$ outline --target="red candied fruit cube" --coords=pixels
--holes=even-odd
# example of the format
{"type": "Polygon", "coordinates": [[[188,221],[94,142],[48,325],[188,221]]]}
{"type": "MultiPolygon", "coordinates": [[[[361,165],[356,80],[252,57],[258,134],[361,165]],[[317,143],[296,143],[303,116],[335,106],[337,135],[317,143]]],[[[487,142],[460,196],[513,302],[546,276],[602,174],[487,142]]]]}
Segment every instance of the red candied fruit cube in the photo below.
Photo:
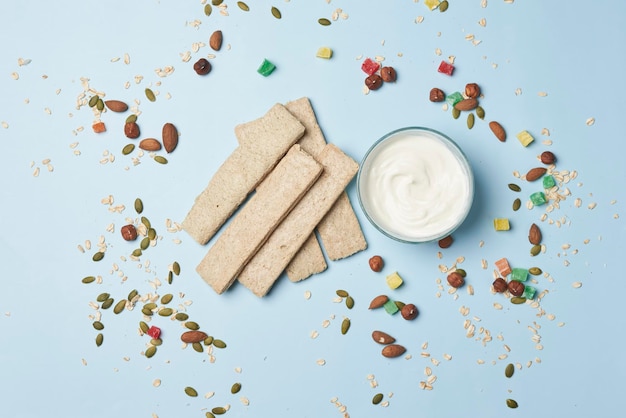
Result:
{"type": "Polygon", "coordinates": [[[154,339],[158,339],[159,338],[161,333],[161,329],[155,326],[151,326],[148,330],[147,333],[150,337],[154,339]]]}
{"type": "Polygon", "coordinates": [[[455,67],[451,64],[447,62],[443,61],[442,60],[438,68],[438,72],[443,73],[449,76],[451,76],[453,72],[455,67]]]}
{"type": "Polygon", "coordinates": [[[361,68],[366,74],[371,75],[375,73],[379,70],[380,66],[381,65],[377,62],[369,58],[366,58],[364,62],[362,63],[361,68]]]}

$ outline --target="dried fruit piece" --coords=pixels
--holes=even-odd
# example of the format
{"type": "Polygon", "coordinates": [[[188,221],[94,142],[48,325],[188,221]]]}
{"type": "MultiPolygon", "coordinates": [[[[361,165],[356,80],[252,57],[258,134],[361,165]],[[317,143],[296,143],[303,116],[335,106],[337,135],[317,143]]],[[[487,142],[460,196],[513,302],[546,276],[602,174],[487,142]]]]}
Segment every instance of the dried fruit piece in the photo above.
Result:
{"type": "Polygon", "coordinates": [[[495,218],[494,221],[494,229],[497,231],[506,231],[510,230],[510,226],[509,219],[505,218],[495,218]]]}
{"type": "Polygon", "coordinates": [[[529,145],[534,141],[534,137],[527,131],[525,130],[520,132],[516,135],[516,136],[519,142],[525,147],[529,145]]]}
{"type": "Polygon", "coordinates": [[[209,45],[214,51],[218,51],[221,49],[223,40],[223,35],[221,30],[215,30],[211,35],[209,39],[209,45]]]}
{"type": "Polygon", "coordinates": [[[361,69],[369,76],[375,74],[380,68],[380,64],[376,61],[375,61],[370,58],[366,58],[361,65],[361,69]]]}
{"type": "Polygon", "coordinates": [[[504,129],[499,122],[495,121],[492,121],[488,123],[491,130],[496,137],[500,142],[505,142],[506,140],[506,133],[504,129]]]}
{"type": "Polygon", "coordinates": [[[96,133],[101,133],[106,132],[106,126],[103,121],[99,121],[92,124],[92,128],[95,134],[96,133]]]}
{"type": "Polygon", "coordinates": [[[372,337],[375,342],[385,345],[395,343],[396,339],[390,335],[382,331],[381,331],[376,330],[372,332],[372,337]]]}
{"type": "Polygon", "coordinates": [[[332,57],[333,53],[332,49],[328,47],[320,47],[317,51],[316,55],[318,58],[329,59],[332,57]]]}
{"type": "Polygon", "coordinates": [[[394,272],[386,277],[386,282],[388,286],[392,289],[396,289],[402,285],[403,284],[403,280],[401,276],[396,272],[394,272]]]}
{"type": "Polygon", "coordinates": [[[265,58],[257,70],[258,73],[265,77],[269,76],[276,68],[276,67],[273,63],[266,59],[265,58]]]}
{"type": "Polygon", "coordinates": [[[454,70],[454,66],[451,64],[447,62],[442,60],[439,66],[437,71],[444,74],[450,76],[452,75],[454,70]]]}
{"type": "Polygon", "coordinates": [[[374,298],[370,303],[368,309],[375,309],[383,307],[389,300],[388,296],[384,295],[379,295],[374,298]]]}
{"type": "Polygon", "coordinates": [[[391,358],[399,357],[400,356],[406,352],[406,348],[404,346],[397,344],[389,344],[384,347],[381,352],[384,357],[391,358]]]}

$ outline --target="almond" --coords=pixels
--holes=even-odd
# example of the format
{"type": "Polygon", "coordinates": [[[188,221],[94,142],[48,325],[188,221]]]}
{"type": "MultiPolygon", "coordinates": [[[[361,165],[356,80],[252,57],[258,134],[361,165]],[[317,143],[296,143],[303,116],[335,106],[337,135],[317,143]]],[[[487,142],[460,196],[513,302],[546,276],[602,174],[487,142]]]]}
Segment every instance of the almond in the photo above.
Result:
{"type": "Polygon", "coordinates": [[[397,344],[391,344],[384,347],[381,352],[384,357],[391,358],[399,357],[400,356],[406,352],[406,348],[401,345],[397,344]]]}
{"type": "Polygon", "coordinates": [[[506,138],[506,133],[504,129],[501,125],[501,124],[496,121],[492,121],[488,124],[491,130],[499,141],[501,142],[505,142],[506,138]]]}
{"type": "Polygon", "coordinates": [[[547,171],[547,169],[543,167],[537,167],[528,171],[528,172],[525,177],[527,181],[535,181],[542,177],[547,171]]]}
{"type": "Polygon", "coordinates": [[[208,336],[207,334],[201,331],[195,330],[191,331],[184,332],[181,336],[181,340],[186,343],[195,343],[204,341],[208,336]]]}
{"type": "Polygon", "coordinates": [[[541,243],[542,239],[542,234],[538,226],[534,223],[533,223],[530,228],[529,230],[529,234],[528,238],[530,243],[534,245],[538,245],[541,243]]]}
{"type": "Polygon", "coordinates": [[[218,31],[214,31],[210,37],[209,42],[209,46],[215,51],[219,51],[221,48],[223,39],[223,35],[221,30],[216,30],[218,31]]]}
{"type": "Polygon", "coordinates": [[[473,98],[469,98],[460,101],[454,105],[454,108],[460,111],[469,111],[474,109],[478,106],[478,102],[477,99],[473,98]]]}
{"type": "Polygon", "coordinates": [[[393,343],[396,341],[395,338],[386,333],[381,331],[376,330],[372,332],[372,337],[375,342],[385,345],[393,343]]]}
{"type": "Polygon", "coordinates": [[[373,309],[380,308],[389,300],[388,296],[384,295],[380,295],[376,297],[371,301],[368,309],[373,309]]]}
{"type": "Polygon", "coordinates": [[[173,124],[169,123],[165,123],[162,129],[162,138],[164,147],[167,153],[171,153],[177,146],[179,137],[178,132],[176,128],[173,124]]]}
{"type": "Polygon", "coordinates": [[[127,111],[129,107],[125,102],[117,100],[108,100],[104,102],[107,108],[112,111],[115,112],[123,112],[127,111]]]}
{"type": "Polygon", "coordinates": [[[139,148],[140,148],[147,151],[157,151],[161,149],[161,144],[159,141],[154,138],[146,138],[142,140],[141,140],[139,144],[139,148]]]}

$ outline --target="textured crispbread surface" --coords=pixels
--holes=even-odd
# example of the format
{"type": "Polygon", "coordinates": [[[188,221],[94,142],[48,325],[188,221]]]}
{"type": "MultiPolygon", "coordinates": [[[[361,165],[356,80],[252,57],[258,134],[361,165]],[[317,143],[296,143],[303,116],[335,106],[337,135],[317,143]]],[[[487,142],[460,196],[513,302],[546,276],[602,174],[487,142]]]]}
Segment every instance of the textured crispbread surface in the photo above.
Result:
{"type": "MultiPolygon", "coordinates": [[[[239,274],[238,281],[247,287],[256,295],[261,297],[266,294],[314,230],[316,226],[333,205],[358,170],[358,163],[344,153],[339,148],[332,144],[327,144],[317,158],[324,169],[321,176],[272,233],[266,242],[250,260],[239,274]]],[[[265,187],[265,180],[258,188],[265,187]]]]}
{"type": "Polygon", "coordinates": [[[315,182],[323,170],[320,164],[296,144],[287,153],[259,186],[256,192],[234,217],[214,243],[196,269],[202,278],[219,294],[228,289],[235,280],[240,271],[259,249],[267,238],[315,182]]]}
{"type": "Polygon", "coordinates": [[[235,132],[240,144],[214,174],[206,188],[199,195],[182,223],[183,229],[200,244],[206,244],[241,204],[248,195],[271,170],[287,151],[304,133],[304,127],[282,104],[276,104],[261,118],[236,126],[235,132]]]}
{"type": "Polygon", "coordinates": [[[295,282],[301,281],[311,276],[312,275],[320,273],[326,270],[327,264],[323,253],[316,236],[313,232],[299,250],[286,268],[287,275],[290,281],[295,282]]]}

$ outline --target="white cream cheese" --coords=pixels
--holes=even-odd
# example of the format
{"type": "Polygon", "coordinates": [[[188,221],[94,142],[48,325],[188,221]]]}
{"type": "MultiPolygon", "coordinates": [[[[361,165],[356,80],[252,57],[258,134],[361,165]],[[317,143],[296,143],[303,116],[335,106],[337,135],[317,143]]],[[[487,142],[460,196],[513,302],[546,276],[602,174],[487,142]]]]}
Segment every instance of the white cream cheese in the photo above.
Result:
{"type": "Polygon", "coordinates": [[[402,130],[377,144],[368,155],[363,165],[359,180],[359,192],[362,204],[367,214],[374,223],[385,232],[398,238],[409,241],[427,241],[440,238],[454,229],[464,220],[472,201],[473,183],[471,172],[460,151],[440,137],[428,131],[412,130],[402,130]]]}

